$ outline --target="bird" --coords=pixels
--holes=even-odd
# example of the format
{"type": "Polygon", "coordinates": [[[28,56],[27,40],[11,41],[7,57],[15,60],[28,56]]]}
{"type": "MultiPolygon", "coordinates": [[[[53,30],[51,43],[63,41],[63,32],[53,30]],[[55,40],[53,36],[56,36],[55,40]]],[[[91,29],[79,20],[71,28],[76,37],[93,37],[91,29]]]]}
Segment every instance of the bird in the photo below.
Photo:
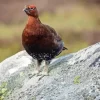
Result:
{"type": "Polygon", "coordinates": [[[52,59],[53,59],[60,54],[63,50],[68,50],[66,49],[68,48],[64,47],[64,43],[61,38],[55,30],[51,26],[44,24],[40,21],[38,12],[37,7],[33,4],[25,6],[24,11],[28,16],[28,20],[24,29],[22,33],[22,44],[27,53],[34,59],[36,59],[37,63],[37,65],[34,71],[34,74],[39,74],[40,72],[40,66],[43,61],[45,61],[45,65],[40,75],[48,75],[48,67],[52,59]]]}

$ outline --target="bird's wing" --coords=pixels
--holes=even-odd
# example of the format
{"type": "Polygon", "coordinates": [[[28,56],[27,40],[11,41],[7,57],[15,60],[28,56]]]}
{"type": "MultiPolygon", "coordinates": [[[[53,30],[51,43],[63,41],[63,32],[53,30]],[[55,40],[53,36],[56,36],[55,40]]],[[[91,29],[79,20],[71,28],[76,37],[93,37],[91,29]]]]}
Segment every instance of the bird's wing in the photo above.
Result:
{"type": "MultiPolygon", "coordinates": [[[[47,25],[46,26],[52,33],[58,42],[62,42],[64,46],[64,41],[63,43],[61,38],[55,30],[51,27],[47,25]]],[[[63,50],[69,50],[65,47],[63,47],[63,50]]]]}
{"type": "Polygon", "coordinates": [[[51,32],[54,36],[57,41],[62,41],[61,37],[60,37],[56,31],[51,27],[47,25],[46,26],[51,32]]]}

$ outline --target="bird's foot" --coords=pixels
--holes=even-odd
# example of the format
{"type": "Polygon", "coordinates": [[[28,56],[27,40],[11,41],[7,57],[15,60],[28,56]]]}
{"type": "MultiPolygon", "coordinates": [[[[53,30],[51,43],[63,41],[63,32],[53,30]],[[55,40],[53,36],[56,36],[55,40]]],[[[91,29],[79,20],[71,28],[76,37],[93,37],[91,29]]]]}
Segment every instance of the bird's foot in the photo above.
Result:
{"type": "Polygon", "coordinates": [[[47,62],[43,69],[43,72],[42,70],[41,75],[46,76],[50,75],[49,74],[48,71],[48,67],[47,63],[49,62],[47,62]]]}
{"type": "Polygon", "coordinates": [[[40,71],[38,70],[34,70],[33,73],[33,75],[38,75],[40,71]]]}
{"type": "Polygon", "coordinates": [[[37,77],[39,75],[39,71],[38,70],[34,70],[30,75],[29,73],[29,78],[31,78],[36,75],[37,77]]]}
{"type": "Polygon", "coordinates": [[[47,76],[49,75],[49,73],[45,71],[42,71],[40,74],[40,75],[47,76]]]}

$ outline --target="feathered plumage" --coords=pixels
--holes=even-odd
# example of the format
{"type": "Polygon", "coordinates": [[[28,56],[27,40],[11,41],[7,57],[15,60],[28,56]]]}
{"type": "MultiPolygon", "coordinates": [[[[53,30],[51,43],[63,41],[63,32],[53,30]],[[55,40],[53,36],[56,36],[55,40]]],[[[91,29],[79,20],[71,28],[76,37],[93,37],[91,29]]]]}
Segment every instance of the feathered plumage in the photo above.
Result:
{"type": "Polygon", "coordinates": [[[28,54],[38,61],[38,68],[37,66],[38,70],[36,71],[38,74],[39,70],[39,67],[42,61],[45,60],[46,64],[48,64],[44,67],[44,71],[45,73],[43,74],[47,74],[48,70],[47,66],[54,57],[60,54],[63,50],[68,49],[65,47],[64,46],[63,42],[61,38],[52,27],[49,26],[41,23],[41,21],[39,19],[38,12],[36,6],[32,5],[28,5],[24,10],[28,16],[28,21],[22,35],[22,43],[24,47],[28,54]]]}

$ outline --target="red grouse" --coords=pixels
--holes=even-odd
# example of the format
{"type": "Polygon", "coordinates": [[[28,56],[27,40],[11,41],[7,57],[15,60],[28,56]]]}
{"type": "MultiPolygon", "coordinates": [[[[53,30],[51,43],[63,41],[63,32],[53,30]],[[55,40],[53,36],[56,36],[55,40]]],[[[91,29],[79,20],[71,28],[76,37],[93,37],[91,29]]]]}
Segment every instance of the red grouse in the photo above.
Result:
{"type": "Polygon", "coordinates": [[[46,65],[44,67],[42,74],[47,75],[48,73],[48,65],[49,65],[51,60],[58,55],[64,50],[68,48],[64,47],[64,46],[63,42],[61,38],[52,27],[49,26],[42,23],[41,22],[39,19],[38,11],[37,10],[36,6],[32,5],[27,5],[29,6],[26,6],[24,10],[25,12],[28,16],[28,20],[24,30],[23,29],[22,38],[22,43],[27,53],[35,59],[37,60],[38,66],[36,68],[35,75],[37,72],[38,74],[40,70],[39,67],[40,66],[42,61],[44,60],[46,65]]]}

